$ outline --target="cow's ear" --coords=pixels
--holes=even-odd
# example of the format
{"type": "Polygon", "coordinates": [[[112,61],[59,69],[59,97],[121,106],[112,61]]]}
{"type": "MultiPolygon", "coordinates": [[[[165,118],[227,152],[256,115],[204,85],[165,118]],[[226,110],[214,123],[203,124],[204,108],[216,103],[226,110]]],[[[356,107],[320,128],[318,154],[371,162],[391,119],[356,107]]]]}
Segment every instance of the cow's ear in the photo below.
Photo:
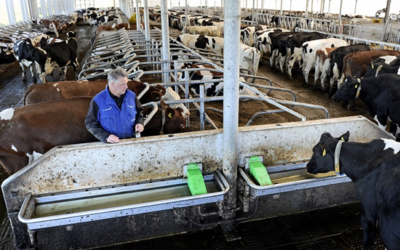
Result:
{"type": "Polygon", "coordinates": [[[332,138],[331,134],[326,132],[327,133],[323,133],[321,136],[320,141],[322,143],[324,143],[327,139],[332,138]]]}
{"type": "Polygon", "coordinates": [[[348,130],[347,132],[340,136],[340,140],[345,141],[343,142],[348,142],[350,134],[348,130]]]}
{"type": "Polygon", "coordinates": [[[168,118],[172,119],[174,117],[175,113],[174,109],[167,107],[166,110],[166,114],[168,118]]]}

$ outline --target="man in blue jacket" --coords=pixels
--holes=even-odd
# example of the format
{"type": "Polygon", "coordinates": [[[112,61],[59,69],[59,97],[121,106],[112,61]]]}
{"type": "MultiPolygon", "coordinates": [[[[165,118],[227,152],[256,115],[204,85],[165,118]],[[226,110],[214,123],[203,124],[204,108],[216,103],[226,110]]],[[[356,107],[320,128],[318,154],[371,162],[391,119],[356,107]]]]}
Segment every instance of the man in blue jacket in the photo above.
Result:
{"type": "Polygon", "coordinates": [[[143,109],[134,92],[128,90],[127,84],[128,80],[126,71],[121,66],[108,72],[108,82],[106,89],[97,94],[91,101],[85,121],[86,129],[102,142],[113,143],[118,143],[120,139],[133,137],[135,132],[141,132],[144,130],[143,121],[144,123],[143,109]]]}

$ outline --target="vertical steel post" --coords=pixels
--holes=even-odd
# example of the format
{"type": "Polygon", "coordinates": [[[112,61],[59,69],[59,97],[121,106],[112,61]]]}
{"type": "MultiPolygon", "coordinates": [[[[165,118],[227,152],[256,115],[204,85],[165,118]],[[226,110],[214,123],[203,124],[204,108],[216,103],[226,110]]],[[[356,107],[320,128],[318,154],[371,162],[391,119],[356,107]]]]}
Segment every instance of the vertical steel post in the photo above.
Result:
{"type": "MultiPolygon", "coordinates": [[[[342,4],[343,0],[340,0],[340,4],[339,15],[339,26],[343,25],[342,24],[341,18],[342,12],[342,4]]],[[[341,27],[338,28],[341,30],[341,27]]]]}
{"type": "Polygon", "coordinates": [[[320,9],[320,13],[324,13],[325,4],[325,0],[322,0],[321,2],[320,9]]]}
{"type": "Polygon", "coordinates": [[[305,18],[309,17],[308,16],[308,12],[309,0],[306,0],[306,5],[305,18]]]}
{"type": "Polygon", "coordinates": [[[204,97],[205,99],[204,90],[204,85],[202,84],[198,87],[200,88],[199,92],[201,101],[200,104],[200,131],[204,131],[205,127],[204,116],[205,118],[205,112],[204,97]]]}
{"type": "Polygon", "coordinates": [[[313,12],[313,8],[314,0],[311,0],[311,16],[313,12]]]}
{"type": "Polygon", "coordinates": [[[186,26],[185,31],[187,34],[187,27],[189,26],[188,23],[188,16],[187,12],[188,10],[188,4],[187,0],[185,0],[185,28],[186,26]]]}
{"type": "Polygon", "coordinates": [[[331,0],[329,0],[328,11],[328,15],[330,12],[331,0]]]}
{"type": "Polygon", "coordinates": [[[280,11],[280,15],[282,19],[283,16],[283,0],[281,0],[280,11]]]}
{"type": "Polygon", "coordinates": [[[254,24],[255,20],[255,11],[256,13],[255,8],[255,0],[253,0],[252,16],[252,25],[256,25],[254,24]]]}
{"type": "Polygon", "coordinates": [[[137,31],[140,31],[141,30],[140,25],[140,17],[139,4],[139,0],[136,0],[136,19],[137,31]]]}
{"type": "Polygon", "coordinates": [[[145,37],[146,43],[150,42],[150,31],[149,18],[148,1],[149,0],[143,0],[144,4],[144,15],[143,15],[145,26],[145,37]]]}
{"type": "Polygon", "coordinates": [[[358,0],[355,0],[354,14],[355,16],[356,14],[357,6],[358,0]]]}
{"type": "MultiPolygon", "coordinates": [[[[165,61],[170,61],[169,31],[168,15],[167,2],[165,1],[161,1],[161,13],[162,43],[162,60],[165,61]]],[[[163,82],[170,82],[170,80],[169,73],[163,73],[163,82]]],[[[163,63],[163,70],[166,71],[170,69],[169,63],[163,63]]]]}
{"type": "Polygon", "coordinates": [[[8,16],[8,20],[10,25],[13,24],[17,23],[16,22],[15,14],[14,9],[13,1],[11,0],[6,0],[6,7],[8,16]]]}
{"type": "Polygon", "coordinates": [[[237,196],[237,168],[238,146],[238,119],[239,103],[238,99],[239,87],[239,82],[240,36],[240,0],[225,0],[224,5],[224,17],[225,15],[224,32],[225,36],[224,41],[224,95],[223,108],[224,112],[223,117],[223,157],[223,172],[231,188],[226,196],[223,217],[226,219],[231,219],[235,217],[235,211],[237,196]]]}
{"type": "Polygon", "coordinates": [[[383,40],[386,41],[390,38],[388,36],[386,37],[388,23],[390,22],[390,14],[391,0],[387,0],[387,3],[385,17],[385,23],[383,35],[383,40]]]}

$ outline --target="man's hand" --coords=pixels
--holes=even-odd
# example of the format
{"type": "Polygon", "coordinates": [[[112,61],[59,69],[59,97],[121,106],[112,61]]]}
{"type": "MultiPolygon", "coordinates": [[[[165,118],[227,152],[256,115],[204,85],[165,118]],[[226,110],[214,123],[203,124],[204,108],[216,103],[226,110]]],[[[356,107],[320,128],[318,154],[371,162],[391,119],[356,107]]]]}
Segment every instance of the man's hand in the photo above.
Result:
{"type": "Polygon", "coordinates": [[[119,143],[119,138],[116,136],[112,134],[111,133],[107,139],[107,143],[119,143]]]}
{"type": "Polygon", "coordinates": [[[144,126],[143,125],[139,123],[140,124],[136,124],[135,127],[135,132],[142,132],[144,130],[144,126]]]}

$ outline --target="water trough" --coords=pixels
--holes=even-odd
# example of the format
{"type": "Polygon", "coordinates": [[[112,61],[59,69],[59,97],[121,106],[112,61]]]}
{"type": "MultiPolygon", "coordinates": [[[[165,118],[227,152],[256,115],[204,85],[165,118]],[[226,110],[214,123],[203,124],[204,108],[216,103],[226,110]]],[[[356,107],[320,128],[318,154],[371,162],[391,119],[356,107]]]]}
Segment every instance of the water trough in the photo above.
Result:
{"type": "Polygon", "coordinates": [[[53,149],[4,181],[2,187],[8,213],[18,248],[23,249],[34,247],[41,249],[71,249],[97,247],[185,232],[207,229],[228,223],[224,216],[228,189],[237,188],[238,196],[235,221],[240,222],[329,207],[357,201],[353,185],[348,178],[330,173],[325,176],[312,176],[305,172],[305,164],[311,156],[313,147],[323,132],[329,132],[335,136],[350,131],[350,141],[368,141],[375,138],[393,138],[366,118],[358,116],[351,117],[244,127],[240,127],[238,133],[238,177],[233,187],[228,185],[222,172],[223,151],[223,129],[124,140],[118,144],[91,143],[62,146],[53,149]],[[192,162],[202,163],[202,172],[209,192],[205,195],[191,196],[187,191],[184,166],[192,162]],[[246,160],[253,155],[261,156],[274,184],[270,186],[258,186],[249,176],[246,169],[246,160]]]}

